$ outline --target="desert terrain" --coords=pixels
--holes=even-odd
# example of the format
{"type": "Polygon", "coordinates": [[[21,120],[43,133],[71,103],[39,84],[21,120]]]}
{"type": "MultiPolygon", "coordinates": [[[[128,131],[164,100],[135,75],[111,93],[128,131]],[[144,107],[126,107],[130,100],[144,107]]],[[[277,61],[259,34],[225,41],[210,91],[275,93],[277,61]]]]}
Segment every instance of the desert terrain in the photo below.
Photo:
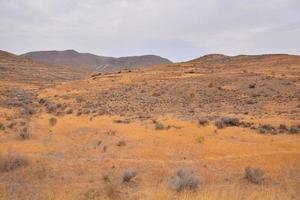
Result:
{"type": "Polygon", "coordinates": [[[300,56],[279,54],[250,56],[244,55],[231,57],[217,54],[204,56],[187,62],[162,64],[151,67],[99,72],[82,71],[78,69],[44,63],[1,51],[0,57],[0,199],[53,200],[141,199],[152,200],[163,199],[251,200],[264,199],[271,200],[300,199],[300,56]]]}

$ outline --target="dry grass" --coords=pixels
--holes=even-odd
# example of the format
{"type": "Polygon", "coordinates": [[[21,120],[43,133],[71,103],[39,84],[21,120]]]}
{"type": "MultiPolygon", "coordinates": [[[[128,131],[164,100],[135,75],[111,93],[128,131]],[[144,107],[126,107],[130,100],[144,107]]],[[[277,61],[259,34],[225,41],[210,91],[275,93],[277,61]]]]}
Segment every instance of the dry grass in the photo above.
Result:
{"type": "Polygon", "coordinates": [[[27,166],[29,162],[27,158],[25,156],[17,155],[5,155],[0,157],[0,171],[3,172],[7,172],[12,171],[18,168],[22,167],[27,166]]]}
{"type": "Polygon", "coordinates": [[[274,188],[268,189],[262,187],[260,188],[256,187],[238,186],[233,186],[229,188],[221,188],[201,189],[200,191],[194,192],[189,191],[185,191],[181,193],[176,193],[166,190],[161,190],[158,192],[151,192],[147,193],[143,199],[148,200],[285,200],[298,199],[294,194],[284,192],[274,188]]]}

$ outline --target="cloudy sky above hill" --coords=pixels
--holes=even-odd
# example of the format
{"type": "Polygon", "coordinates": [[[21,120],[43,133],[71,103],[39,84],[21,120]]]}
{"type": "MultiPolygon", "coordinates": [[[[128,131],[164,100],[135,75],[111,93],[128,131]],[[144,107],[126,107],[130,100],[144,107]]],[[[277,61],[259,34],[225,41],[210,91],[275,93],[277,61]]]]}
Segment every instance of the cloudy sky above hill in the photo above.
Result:
{"type": "Polygon", "coordinates": [[[232,55],[241,54],[280,53],[300,54],[300,0],[205,0],[201,1],[197,0],[66,0],[0,0],[0,49],[20,54],[30,51],[41,50],[55,50],[74,49],[80,52],[91,52],[99,55],[114,56],[122,56],[148,54],[157,54],[175,61],[186,60],[210,53],[220,53],[232,55]]]}

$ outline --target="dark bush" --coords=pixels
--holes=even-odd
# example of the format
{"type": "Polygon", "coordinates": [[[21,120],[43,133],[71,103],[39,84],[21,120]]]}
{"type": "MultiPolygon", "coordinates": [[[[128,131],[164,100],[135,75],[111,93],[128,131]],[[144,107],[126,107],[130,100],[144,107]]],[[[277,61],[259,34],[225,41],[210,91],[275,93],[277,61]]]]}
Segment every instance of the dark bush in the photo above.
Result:
{"type": "Polygon", "coordinates": [[[219,129],[221,129],[225,127],[225,126],[224,122],[220,119],[219,119],[215,121],[215,126],[219,129]]]}
{"type": "Polygon", "coordinates": [[[208,125],[209,123],[209,119],[206,117],[202,117],[198,119],[198,121],[199,125],[204,126],[208,125]]]}
{"type": "Polygon", "coordinates": [[[115,120],[114,119],[114,123],[125,124],[129,124],[130,122],[130,120],[128,119],[123,119],[125,120],[119,119],[115,120]]]}
{"type": "Polygon", "coordinates": [[[12,171],[20,167],[27,166],[28,164],[29,163],[27,158],[23,156],[17,155],[7,155],[5,156],[0,156],[0,171],[3,172],[7,172],[12,171]]]}
{"type": "Polygon", "coordinates": [[[249,83],[249,88],[251,88],[252,89],[256,87],[256,84],[254,83],[250,84],[249,83]]]}
{"type": "Polygon", "coordinates": [[[288,131],[288,127],[284,124],[280,124],[278,128],[278,129],[280,133],[284,133],[284,132],[288,131]]]}
{"type": "Polygon", "coordinates": [[[263,182],[264,178],[264,172],[263,170],[259,168],[254,168],[248,167],[245,169],[244,176],[248,181],[249,182],[255,184],[261,184],[263,182]]]}
{"type": "Polygon", "coordinates": [[[128,171],[124,172],[124,173],[122,178],[123,182],[130,182],[133,178],[137,176],[137,172],[135,171],[128,171]]]}
{"type": "Polygon", "coordinates": [[[170,187],[178,192],[188,189],[193,190],[197,189],[200,183],[198,176],[196,176],[192,170],[188,169],[181,169],[177,171],[176,176],[171,179],[170,182],[170,187]]]}
{"type": "Polygon", "coordinates": [[[226,126],[239,126],[240,122],[241,121],[237,118],[226,117],[222,117],[221,119],[226,126]]]}
{"type": "Polygon", "coordinates": [[[58,108],[56,104],[48,103],[47,106],[47,112],[52,113],[50,112],[55,112],[57,109],[58,108]]]}
{"type": "Polygon", "coordinates": [[[296,126],[297,125],[294,125],[290,127],[289,132],[291,134],[296,134],[300,133],[300,125],[296,126]]]}
{"type": "Polygon", "coordinates": [[[121,147],[122,146],[126,146],[126,142],[124,140],[120,140],[117,144],[117,146],[121,147]]]}
{"type": "Polygon", "coordinates": [[[159,122],[155,123],[155,129],[158,130],[164,130],[165,128],[163,124],[159,122]]]}
{"type": "Polygon", "coordinates": [[[48,103],[49,102],[45,99],[42,98],[38,101],[40,102],[38,103],[43,105],[48,103]]]}
{"type": "Polygon", "coordinates": [[[23,127],[23,129],[22,127],[19,133],[19,136],[24,140],[29,139],[30,138],[30,134],[27,127],[23,127]]]}
{"type": "Polygon", "coordinates": [[[264,125],[259,126],[259,132],[263,134],[268,133],[276,134],[277,132],[276,128],[273,126],[268,124],[264,124],[264,125]]]}

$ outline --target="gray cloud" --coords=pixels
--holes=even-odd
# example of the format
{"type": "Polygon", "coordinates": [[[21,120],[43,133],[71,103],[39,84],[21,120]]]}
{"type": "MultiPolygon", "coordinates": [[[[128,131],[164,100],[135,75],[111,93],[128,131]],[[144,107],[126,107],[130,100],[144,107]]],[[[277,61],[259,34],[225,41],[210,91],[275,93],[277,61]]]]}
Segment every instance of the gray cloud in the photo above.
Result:
{"type": "Polygon", "coordinates": [[[25,0],[0,0],[0,49],[21,53],[34,50],[65,49],[75,49],[82,52],[90,52],[102,55],[117,56],[148,54],[156,54],[167,57],[173,60],[187,60],[208,53],[222,53],[231,55],[240,54],[283,53],[300,54],[300,5],[299,0],[270,0],[266,1],[256,0],[212,0],[208,1],[190,0],[96,0],[25,0]]]}

